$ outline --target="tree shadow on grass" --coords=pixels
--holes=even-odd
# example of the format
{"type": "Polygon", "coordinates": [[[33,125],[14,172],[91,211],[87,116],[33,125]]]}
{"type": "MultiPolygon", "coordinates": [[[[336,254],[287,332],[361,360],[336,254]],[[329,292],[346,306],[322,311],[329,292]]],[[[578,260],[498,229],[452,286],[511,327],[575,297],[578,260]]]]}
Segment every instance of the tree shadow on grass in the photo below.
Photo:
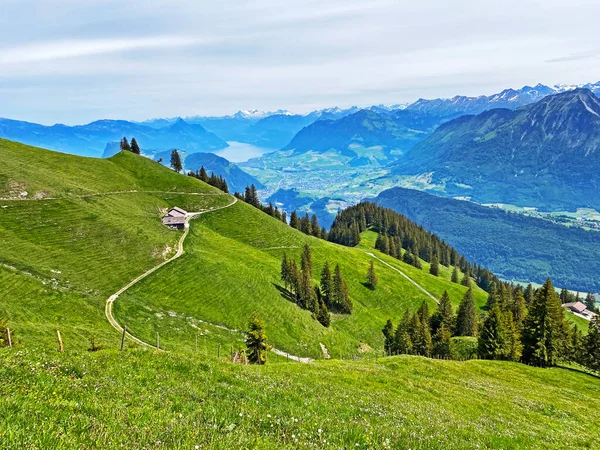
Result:
{"type": "Polygon", "coordinates": [[[271,283],[280,293],[281,297],[290,302],[294,304],[297,304],[295,296],[282,286],[275,283],[271,283]]]}
{"type": "Polygon", "coordinates": [[[360,284],[367,288],[368,289],[372,291],[376,290],[371,286],[371,284],[367,282],[361,282],[360,284]]]}
{"type": "Polygon", "coordinates": [[[587,370],[584,368],[571,367],[558,364],[556,367],[561,369],[566,370],[584,375],[588,375],[589,376],[600,380],[600,374],[597,374],[587,370]]]}

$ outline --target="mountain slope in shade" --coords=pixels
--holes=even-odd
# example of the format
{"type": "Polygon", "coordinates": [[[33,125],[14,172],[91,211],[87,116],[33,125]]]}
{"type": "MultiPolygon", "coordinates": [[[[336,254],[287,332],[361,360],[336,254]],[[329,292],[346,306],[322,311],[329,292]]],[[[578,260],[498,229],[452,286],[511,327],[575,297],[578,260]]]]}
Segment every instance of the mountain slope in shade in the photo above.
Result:
{"type": "Polygon", "coordinates": [[[537,103],[526,106],[514,111],[506,109],[494,109],[475,116],[464,116],[440,126],[433,135],[413,148],[403,159],[391,166],[394,175],[430,174],[432,184],[443,186],[447,195],[467,196],[479,203],[497,202],[551,209],[573,208],[587,206],[600,209],[600,100],[587,89],[578,89],[547,97],[537,103]]]}
{"type": "Polygon", "coordinates": [[[189,154],[185,157],[184,162],[185,169],[194,171],[199,170],[202,165],[210,176],[212,171],[218,176],[223,176],[227,182],[230,192],[243,192],[246,186],[254,185],[259,189],[265,188],[257,179],[241,169],[235,164],[222,157],[212,153],[206,153],[201,152],[189,154]]]}
{"type": "Polygon", "coordinates": [[[39,146],[53,150],[85,156],[102,156],[108,143],[121,141],[122,136],[135,137],[141,148],[164,149],[176,147],[190,152],[219,150],[228,147],[227,143],[198,124],[190,124],[180,119],[169,125],[158,128],[154,128],[127,121],[115,120],[100,120],[86,125],[72,126],[59,125],[45,126],[37,124],[6,119],[0,119],[0,137],[31,145],[39,146]]]}

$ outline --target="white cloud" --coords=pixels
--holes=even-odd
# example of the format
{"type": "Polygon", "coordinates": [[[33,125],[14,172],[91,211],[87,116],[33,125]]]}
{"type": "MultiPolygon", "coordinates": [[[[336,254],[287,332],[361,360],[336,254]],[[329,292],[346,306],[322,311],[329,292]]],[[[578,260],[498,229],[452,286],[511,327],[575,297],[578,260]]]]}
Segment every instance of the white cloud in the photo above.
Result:
{"type": "Polygon", "coordinates": [[[285,0],[236,0],[205,2],[179,0],[175,3],[162,0],[93,0],[85,1],[1,0],[4,6],[0,20],[0,115],[50,123],[57,122],[78,123],[104,117],[136,119],[158,116],[231,113],[238,109],[291,109],[301,111],[319,107],[405,102],[421,97],[488,94],[504,88],[538,83],[576,83],[600,80],[600,58],[595,57],[600,34],[596,22],[600,12],[600,3],[592,0],[578,0],[577,7],[562,0],[506,0],[502,2],[423,0],[285,0]]]}

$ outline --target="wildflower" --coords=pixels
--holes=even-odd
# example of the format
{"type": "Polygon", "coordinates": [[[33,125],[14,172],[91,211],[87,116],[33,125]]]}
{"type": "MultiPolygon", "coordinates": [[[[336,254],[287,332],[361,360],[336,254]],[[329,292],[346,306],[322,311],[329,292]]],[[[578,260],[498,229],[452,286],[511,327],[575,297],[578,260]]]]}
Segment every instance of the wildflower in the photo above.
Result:
{"type": "Polygon", "coordinates": [[[318,429],[318,433],[321,434],[323,430],[322,429],[318,429]]]}

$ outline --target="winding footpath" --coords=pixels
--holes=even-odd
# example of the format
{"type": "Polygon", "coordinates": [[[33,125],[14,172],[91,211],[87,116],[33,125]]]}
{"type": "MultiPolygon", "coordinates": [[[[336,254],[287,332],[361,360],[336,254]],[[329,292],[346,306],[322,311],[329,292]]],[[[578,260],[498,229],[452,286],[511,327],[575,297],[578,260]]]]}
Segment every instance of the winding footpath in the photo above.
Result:
{"type": "MultiPolygon", "coordinates": [[[[113,312],[113,307],[114,303],[118,297],[133,286],[153,273],[181,256],[184,252],[183,245],[190,229],[189,222],[200,215],[213,212],[233,206],[239,200],[233,196],[233,201],[227,205],[200,212],[192,212],[187,214],[184,232],[178,243],[176,255],[166,260],[137,277],[108,298],[105,305],[105,315],[112,327],[120,333],[123,333],[123,328],[114,317],[113,312]]],[[[312,358],[301,357],[293,355],[273,347],[271,351],[276,354],[285,357],[290,360],[305,363],[313,362],[312,358]]],[[[161,351],[163,350],[138,338],[127,331],[125,331],[126,337],[142,346],[161,351]]],[[[230,331],[236,331],[223,326],[218,325],[203,321],[208,324],[230,331]]]]}
{"type": "MultiPolygon", "coordinates": [[[[185,230],[178,243],[176,255],[166,260],[137,277],[108,298],[105,307],[105,314],[107,319],[113,328],[122,333],[123,329],[113,316],[112,308],[115,301],[119,296],[136,284],[164,266],[180,257],[184,253],[183,244],[189,232],[189,221],[198,216],[204,214],[227,208],[232,206],[237,202],[237,198],[233,197],[233,201],[227,205],[218,207],[205,211],[188,213],[186,217],[185,230]]],[[[154,349],[161,350],[155,346],[145,342],[126,331],[126,336],[130,339],[141,345],[154,349]]]]}
{"type": "Polygon", "coordinates": [[[439,300],[406,274],[399,269],[386,262],[374,254],[370,252],[363,252],[370,256],[387,266],[401,275],[421,291],[437,303],[439,304],[439,300]]]}

